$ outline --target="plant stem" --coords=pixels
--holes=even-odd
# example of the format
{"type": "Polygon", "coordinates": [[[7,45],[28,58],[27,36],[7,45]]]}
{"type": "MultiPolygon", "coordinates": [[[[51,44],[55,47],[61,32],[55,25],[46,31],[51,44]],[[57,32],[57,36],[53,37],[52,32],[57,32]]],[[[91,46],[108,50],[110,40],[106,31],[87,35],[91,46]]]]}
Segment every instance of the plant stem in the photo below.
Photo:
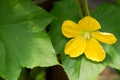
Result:
{"type": "Polygon", "coordinates": [[[90,16],[89,8],[88,4],[88,0],[83,0],[85,1],[84,6],[85,4],[84,8],[85,6],[85,14],[86,16],[90,16]]]}
{"type": "Polygon", "coordinates": [[[80,17],[83,18],[84,16],[82,10],[81,4],[80,0],[76,0],[79,6],[80,17]]]}
{"type": "Polygon", "coordinates": [[[80,15],[82,19],[84,16],[82,12],[82,9],[80,7],[80,15]]]}
{"type": "Polygon", "coordinates": [[[90,16],[90,13],[88,4],[88,0],[79,0],[80,4],[80,6],[81,6],[83,10],[82,10],[84,14],[84,16],[90,16]]]}

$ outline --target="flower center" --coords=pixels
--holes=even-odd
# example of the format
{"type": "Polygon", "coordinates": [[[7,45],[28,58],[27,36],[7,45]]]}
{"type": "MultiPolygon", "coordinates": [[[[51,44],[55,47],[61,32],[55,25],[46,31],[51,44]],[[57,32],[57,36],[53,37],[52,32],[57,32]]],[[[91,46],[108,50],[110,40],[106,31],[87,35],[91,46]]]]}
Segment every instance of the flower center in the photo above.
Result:
{"type": "Polygon", "coordinates": [[[89,32],[85,32],[83,35],[84,39],[90,39],[91,37],[91,33],[89,32]]]}

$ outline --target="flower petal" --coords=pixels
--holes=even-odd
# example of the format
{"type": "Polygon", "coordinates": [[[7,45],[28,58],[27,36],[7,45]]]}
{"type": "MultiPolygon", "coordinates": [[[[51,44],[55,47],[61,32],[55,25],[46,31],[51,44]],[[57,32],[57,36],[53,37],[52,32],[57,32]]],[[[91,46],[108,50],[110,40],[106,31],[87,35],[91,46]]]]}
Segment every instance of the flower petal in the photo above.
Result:
{"type": "Polygon", "coordinates": [[[99,62],[104,60],[106,55],[105,52],[102,47],[96,39],[92,38],[88,40],[87,39],[86,43],[85,56],[89,59],[93,61],[95,61],[99,62]]]}
{"type": "Polygon", "coordinates": [[[100,29],[101,27],[98,21],[95,19],[89,16],[87,16],[85,17],[78,22],[79,27],[86,31],[94,31],[100,29]]]}
{"type": "Polygon", "coordinates": [[[70,20],[67,20],[63,22],[62,28],[62,32],[64,35],[65,36],[68,38],[70,38],[74,37],[79,34],[80,34],[80,29],[76,23],[70,20]]]}
{"type": "Polygon", "coordinates": [[[83,36],[78,36],[76,37],[71,40],[66,44],[64,52],[65,50],[65,54],[71,55],[69,56],[71,57],[77,57],[81,55],[81,53],[82,55],[84,51],[86,46],[86,40],[81,37],[83,36]]]}
{"type": "Polygon", "coordinates": [[[111,33],[107,33],[103,32],[105,33],[97,31],[95,32],[93,32],[92,36],[98,40],[104,43],[111,44],[115,43],[117,41],[116,37],[112,34],[111,33]]]}

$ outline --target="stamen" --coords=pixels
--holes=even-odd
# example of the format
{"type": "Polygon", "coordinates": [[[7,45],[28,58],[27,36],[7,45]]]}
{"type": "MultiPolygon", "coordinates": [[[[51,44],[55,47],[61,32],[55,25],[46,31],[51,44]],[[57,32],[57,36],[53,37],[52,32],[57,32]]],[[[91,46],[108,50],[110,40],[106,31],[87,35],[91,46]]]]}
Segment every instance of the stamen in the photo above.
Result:
{"type": "Polygon", "coordinates": [[[91,38],[91,34],[89,32],[85,32],[84,35],[84,39],[90,39],[91,38]]]}

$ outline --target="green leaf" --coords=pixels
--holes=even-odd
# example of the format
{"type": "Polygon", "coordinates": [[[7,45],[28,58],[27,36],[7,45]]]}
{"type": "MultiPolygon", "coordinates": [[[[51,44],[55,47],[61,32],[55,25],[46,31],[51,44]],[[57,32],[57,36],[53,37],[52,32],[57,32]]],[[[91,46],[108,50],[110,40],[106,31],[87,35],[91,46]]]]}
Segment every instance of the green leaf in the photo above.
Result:
{"type": "Polygon", "coordinates": [[[62,1],[55,3],[54,7],[51,12],[56,18],[57,19],[53,21],[51,25],[50,31],[50,35],[53,43],[53,45],[57,53],[61,53],[62,57],[62,63],[63,67],[66,72],[68,76],[69,80],[94,80],[96,79],[98,74],[104,69],[104,66],[100,63],[90,62],[92,61],[88,60],[83,56],[81,56],[77,58],[70,58],[70,57],[65,55],[64,52],[64,47],[66,43],[69,40],[65,37],[64,37],[61,31],[61,26],[64,20],[68,20],[66,19],[72,20],[76,22],[78,22],[82,16],[80,15],[81,11],[79,7],[79,5],[77,1],[78,0],[62,0],[62,1]]]}
{"type": "Polygon", "coordinates": [[[58,53],[63,51],[64,45],[65,44],[67,39],[62,35],[61,30],[61,26],[64,20],[69,19],[73,20],[77,22],[81,17],[82,16],[81,12],[81,8],[80,10],[78,0],[61,0],[63,1],[56,2],[52,11],[51,12],[56,18],[57,19],[53,21],[51,25],[52,27],[50,29],[50,34],[53,44],[54,47],[57,52],[58,53]]]}
{"type": "Polygon", "coordinates": [[[67,73],[70,80],[97,80],[97,77],[99,74],[104,68],[104,66],[100,63],[98,63],[92,62],[86,59],[85,56],[81,56],[75,59],[71,59],[69,56],[65,56],[64,58],[63,56],[63,62],[62,62],[64,66],[64,68],[66,72],[67,73]]]}
{"type": "Polygon", "coordinates": [[[96,9],[93,14],[93,15],[100,23],[102,27],[102,30],[101,31],[113,33],[117,38],[118,40],[116,44],[114,45],[105,45],[104,47],[107,53],[107,58],[104,62],[103,64],[107,66],[111,66],[120,70],[120,65],[119,67],[120,63],[119,61],[120,57],[120,50],[119,52],[120,48],[120,32],[119,34],[120,30],[120,13],[119,15],[120,11],[120,7],[116,6],[116,4],[104,4],[102,5],[97,8],[96,9]]]}
{"type": "Polygon", "coordinates": [[[43,9],[32,4],[30,0],[10,0],[4,1],[6,0],[0,0],[0,12],[1,10],[0,17],[0,76],[1,76],[6,80],[17,80],[20,72],[23,67],[32,68],[36,66],[46,67],[58,64],[58,63],[55,52],[52,46],[50,39],[47,34],[45,30],[45,28],[53,19],[54,18],[50,15],[44,10],[43,9]]]}
{"type": "Polygon", "coordinates": [[[120,8],[120,0],[116,0],[117,7],[118,5],[120,8]]]}

